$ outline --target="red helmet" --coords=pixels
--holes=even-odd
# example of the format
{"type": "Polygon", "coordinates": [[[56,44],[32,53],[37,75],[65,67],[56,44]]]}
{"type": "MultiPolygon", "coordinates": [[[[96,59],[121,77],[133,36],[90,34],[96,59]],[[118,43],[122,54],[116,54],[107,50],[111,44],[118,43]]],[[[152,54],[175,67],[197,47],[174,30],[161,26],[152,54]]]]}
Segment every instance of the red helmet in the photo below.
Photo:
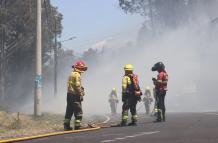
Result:
{"type": "Polygon", "coordinates": [[[71,67],[74,68],[80,72],[83,72],[87,70],[88,69],[86,65],[83,61],[80,60],[78,61],[71,67]]]}

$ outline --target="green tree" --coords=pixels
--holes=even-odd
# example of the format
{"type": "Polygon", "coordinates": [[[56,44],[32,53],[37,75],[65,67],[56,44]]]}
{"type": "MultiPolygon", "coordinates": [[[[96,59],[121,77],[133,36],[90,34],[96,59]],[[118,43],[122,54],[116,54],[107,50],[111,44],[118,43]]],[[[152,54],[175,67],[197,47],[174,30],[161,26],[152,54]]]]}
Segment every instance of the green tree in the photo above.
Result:
{"type": "MultiPolygon", "coordinates": [[[[22,100],[31,93],[34,88],[35,62],[35,42],[36,5],[36,0],[0,0],[0,16],[1,20],[0,25],[0,29],[4,29],[6,31],[4,37],[0,37],[8,40],[4,40],[5,45],[4,54],[6,56],[0,58],[4,58],[6,67],[4,69],[6,72],[6,80],[5,84],[6,90],[6,97],[7,101],[13,102],[16,98],[22,100]]],[[[62,29],[61,21],[62,19],[62,14],[58,12],[57,8],[51,5],[50,0],[42,0],[42,51],[44,70],[48,60],[51,60],[52,54],[54,47],[54,41],[55,35],[60,36],[62,29]]]]}

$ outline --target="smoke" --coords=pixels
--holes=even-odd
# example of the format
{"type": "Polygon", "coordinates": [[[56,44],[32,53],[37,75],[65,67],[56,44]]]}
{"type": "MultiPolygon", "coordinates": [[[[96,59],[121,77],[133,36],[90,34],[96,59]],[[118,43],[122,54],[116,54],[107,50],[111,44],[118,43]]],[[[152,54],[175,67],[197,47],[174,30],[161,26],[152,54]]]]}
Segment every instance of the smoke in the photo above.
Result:
{"type": "Polygon", "coordinates": [[[85,87],[87,87],[87,95],[85,105],[85,109],[89,114],[91,111],[104,113],[109,111],[109,108],[107,100],[111,89],[116,86],[121,100],[121,80],[124,73],[123,68],[125,64],[132,63],[135,69],[134,72],[139,75],[142,89],[144,89],[148,85],[152,85],[151,78],[158,73],[152,73],[150,69],[154,63],[161,61],[165,63],[167,72],[169,73],[169,84],[168,86],[169,90],[167,93],[166,102],[167,110],[176,112],[180,111],[185,112],[200,111],[217,110],[217,105],[216,101],[218,97],[213,94],[216,92],[218,76],[214,73],[217,69],[214,62],[217,61],[216,55],[218,54],[216,39],[218,33],[214,33],[210,21],[203,24],[187,25],[172,31],[169,31],[147,43],[141,47],[136,47],[135,44],[129,47],[129,45],[118,50],[117,53],[105,54],[104,56],[98,64],[94,65],[93,70],[87,73],[85,77],[85,87]]]}
{"type": "MultiPolygon", "coordinates": [[[[139,45],[135,39],[138,39],[136,37],[132,37],[133,40],[123,44],[123,42],[118,40],[104,40],[95,45],[99,51],[100,56],[96,57],[98,61],[92,59],[86,60],[89,68],[87,72],[82,75],[82,80],[86,94],[84,98],[83,107],[84,115],[103,114],[110,113],[110,107],[108,101],[109,94],[114,86],[117,90],[119,99],[118,111],[120,114],[122,105],[121,98],[121,81],[124,74],[123,67],[130,62],[134,67],[134,73],[139,75],[140,85],[144,92],[145,86],[153,86],[151,78],[157,76],[157,73],[150,71],[151,67],[157,62],[162,61],[165,65],[169,75],[168,90],[166,97],[166,107],[168,112],[197,112],[213,110],[218,110],[218,108],[216,90],[218,87],[218,76],[216,72],[218,69],[216,65],[218,50],[218,45],[217,40],[218,34],[217,25],[212,23],[209,18],[204,15],[198,15],[198,18],[190,24],[183,25],[173,30],[168,30],[161,34],[149,38],[143,45],[139,45]],[[101,51],[101,46],[104,45],[104,51],[101,51]],[[116,47],[113,45],[120,45],[116,47]]],[[[67,78],[71,70],[72,61],[67,61],[66,68],[60,70],[63,71],[58,74],[59,78],[59,82],[58,97],[54,98],[52,95],[52,82],[45,86],[44,91],[45,94],[43,107],[44,111],[64,114],[66,106],[67,78]]],[[[138,107],[141,106],[141,102],[138,107]]]]}
{"type": "MultiPolygon", "coordinates": [[[[114,48],[107,45],[107,47],[103,54],[98,58],[98,62],[92,63],[92,61],[85,61],[88,63],[89,69],[82,77],[83,84],[85,88],[86,93],[83,104],[84,114],[101,114],[110,113],[110,109],[108,101],[109,93],[114,86],[117,90],[119,98],[118,112],[121,112],[121,81],[124,73],[123,68],[125,64],[129,63],[134,66],[134,73],[138,74],[141,87],[144,90],[146,86],[152,87],[152,82],[151,78],[157,75],[150,70],[154,63],[161,61],[165,64],[169,77],[169,81],[168,90],[166,98],[166,105],[167,111],[178,112],[187,112],[217,110],[218,106],[216,102],[218,98],[215,93],[216,93],[218,77],[216,74],[217,68],[215,62],[217,60],[218,48],[217,50],[218,43],[216,42],[218,35],[214,28],[209,21],[202,24],[197,22],[193,25],[187,25],[174,30],[165,32],[165,33],[154,38],[142,46],[137,46],[137,42],[130,42],[119,48],[114,48]]],[[[66,87],[67,75],[71,72],[70,65],[60,76],[63,82],[60,89],[58,98],[53,101],[51,99],[45,106],[45,110],[52,112],[64,113],[66,105],[66,87]]],[[[138,107],[143,105],[141,102],[138,107]]]]}

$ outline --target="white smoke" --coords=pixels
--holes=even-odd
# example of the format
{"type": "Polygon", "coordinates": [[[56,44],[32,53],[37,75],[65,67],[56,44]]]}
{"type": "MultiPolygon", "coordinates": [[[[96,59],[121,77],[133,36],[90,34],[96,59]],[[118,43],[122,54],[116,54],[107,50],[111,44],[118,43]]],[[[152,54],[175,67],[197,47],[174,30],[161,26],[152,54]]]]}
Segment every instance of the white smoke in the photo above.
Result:
{"type": "MultiPolygon", "coordinates": [[[[123,69],[124,65],[129,63],[134,66],[134,73],[139,75],[140,84],[143,90],[144,90],[147,85],[152,86],[152,82],[151,78],[157,75],[157,73],[151,72],[151,67],[157,62],[161,61],[165,64],[169,77],[168,91],[166,97],[166,105],[167,111],[181,112],[205,111],[218,109],[216,90],[218,87],[218,75],[216,74],[217,68],[216,64],[218,52],[218,45],[217,41],[218,33],[217,26],[211,23],[211,21],[205,16],[201,16],[200,14],[196,21],[188,25],[184,25],[176,29],[167,31],[162,34],[157,36],[149,41],[145,39],[146,43],[142,46],[138,46],[135,38],[125,44],[121,41],[117,40],[104,40],[99,42],[94,45],[94,48],[99,49],[106,47],[104,52],[99,59],[97,63],[92,63],[92,61],[85,61],[92,64],[88,65],[90,69],[81,77],[85,88],[86,94],[84,98],[83,106],[84,114],[103,114],[110,113],[110,107],[108,101],[108,96],[112,88],[116,87],[119,98],[118,112],[121,112],[121,81],[124,73],[123,69]]],[[[44,111],[60,113],[64,114],[66,106],[66,81],[71,69],[70,63],[68,63],[68,67],[60,74],[59,75],[59,84],[58,97],[54,98],[51,96],[45,100],[44,107],[44,111]]],[[[53,89],[47,89],[48,92],[53,89]]]]}

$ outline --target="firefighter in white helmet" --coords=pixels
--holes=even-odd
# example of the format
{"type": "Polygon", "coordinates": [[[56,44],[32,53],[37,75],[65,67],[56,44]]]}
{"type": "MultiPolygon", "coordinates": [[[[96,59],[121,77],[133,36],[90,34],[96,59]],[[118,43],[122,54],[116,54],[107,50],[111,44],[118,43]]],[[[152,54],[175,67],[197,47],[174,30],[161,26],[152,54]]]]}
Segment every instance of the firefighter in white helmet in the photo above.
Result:
{"type": "Polygon", "coordinates": [[[152,97],[151,96],[151,91],[149,86],[147,86],[145,90],[143,101],[145,106],[146,114],[148,115],[150,112],[150,106],[153,101],[152,97]]]}
{"type": "Polygon", "coordinates": [[[117,105],[119,101],[117,95],[117,93],[116,88],[113,88],[109,96],[109,100],[108,100],[110,104],[111,112],[112,115],[117,114],[117,105]]]}

